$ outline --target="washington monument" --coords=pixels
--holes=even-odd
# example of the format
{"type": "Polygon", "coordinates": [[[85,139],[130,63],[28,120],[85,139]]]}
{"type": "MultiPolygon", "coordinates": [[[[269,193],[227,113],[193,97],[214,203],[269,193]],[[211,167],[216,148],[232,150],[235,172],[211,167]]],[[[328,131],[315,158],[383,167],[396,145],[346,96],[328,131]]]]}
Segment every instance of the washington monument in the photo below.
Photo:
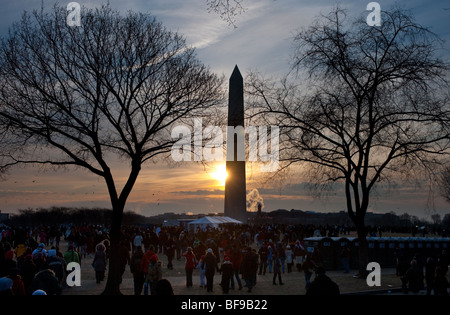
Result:
{"type": "Polygon", "coordinates": [[[236,65],[229,81],[229,95],[228,118],[228,127],[234,127],[235,133],[227,135],[227,156],[226,169],[228,174],[225,186],[225,200],[224,215],[246,223],[248,219],[246,205],[246,179],[245,156],[245,146],[238,146],[238,133],[244,133],[244,91],[243,78],[237,66],[236,65]]]}

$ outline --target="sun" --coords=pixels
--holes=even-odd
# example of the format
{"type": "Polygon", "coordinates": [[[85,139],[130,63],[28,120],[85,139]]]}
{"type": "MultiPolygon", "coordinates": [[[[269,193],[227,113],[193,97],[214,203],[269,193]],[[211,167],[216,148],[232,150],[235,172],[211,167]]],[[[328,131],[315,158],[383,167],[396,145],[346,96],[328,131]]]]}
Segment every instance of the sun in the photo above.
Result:
{"type": "Polygon", "coordinates": [[[214,169],[210,174],[211,178],[218,181],[219,182],[219,186],[225,186],[225,184],[228,174],[226,170],[226,165],[224,164],[222,164],[218,166],[214,168],[214,169]]]}

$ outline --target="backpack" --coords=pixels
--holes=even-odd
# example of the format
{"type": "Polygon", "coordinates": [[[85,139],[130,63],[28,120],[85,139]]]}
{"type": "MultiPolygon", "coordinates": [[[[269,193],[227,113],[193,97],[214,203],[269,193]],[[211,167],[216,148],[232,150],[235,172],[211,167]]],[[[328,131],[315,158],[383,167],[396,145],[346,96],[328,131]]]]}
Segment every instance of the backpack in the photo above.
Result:
{"type": "Polygon", "coordinates": [[[161,264],[158,260],[155,264],[150,263],[149,265],[147,277],[147,281],[153,282],[157,282],[158,281],[162,278],[162,273],[161,264]]]}

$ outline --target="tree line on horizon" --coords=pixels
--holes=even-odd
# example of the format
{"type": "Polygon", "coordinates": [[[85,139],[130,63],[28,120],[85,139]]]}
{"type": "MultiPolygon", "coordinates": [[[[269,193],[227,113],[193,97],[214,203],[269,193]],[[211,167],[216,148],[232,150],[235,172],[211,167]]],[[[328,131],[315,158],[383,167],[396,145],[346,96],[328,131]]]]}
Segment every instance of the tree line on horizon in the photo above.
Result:
{"type": "MultiPolygon", "coordinates": [[[[31,226],[78,225],[86,224],[93,225],[104,225],[108,226],[111,221],[112,213],[112,209],[102,208],[81,208],[59,207],[52,207],[48,208],[35,208],[19,209],[17,214],[13,214],[4,224],[14,226],[31,226]]],[[[436,229],[450,229],[450,214],[446,214],[443,218],[438,214],[432,214],[429,220],[405,213],[399,215],[393,212],[382,214],[372,214],[367,217],[367,226],[380,226],[396,228],[403,228],[424,227],[436,229]]],[[[306,225],[312,224],[321,225],[343,225],[348,223],[348,220],[341,220],[346,218],[346,212],[326,213],[322,213],[318,212],[312,213],[295,210],[276,210],[265,214],[271,216],[273,223],[280,224],[297,225],[301,224],[306,225]]],[[[132,211],[124,211],[123,226],[144,225],[148,225],[158,223],[158,220],[154,220],[155,216],[146,216],[138,214],[132,211]]],[[[173,214],[173,218],[182,217],[181,214],[173,214]]]]}
{"type": "MultiPolygon", "coordinates": [[[[111,221],[113,213],[111,209],[101,208],[79,208],[57,207],[52,207],[50,208],[40,208],[34,209],[30,208],[18,210],[18,214],[12,214],[4,224],[14,226],[37,226],[72,225],[80,225],[84,224],[95,225],[109,225],[111,221]]],[[[134,225],[144,221],[145,217],[130,211],[125,211],[124,214],[123,225],[134,225]]]]}

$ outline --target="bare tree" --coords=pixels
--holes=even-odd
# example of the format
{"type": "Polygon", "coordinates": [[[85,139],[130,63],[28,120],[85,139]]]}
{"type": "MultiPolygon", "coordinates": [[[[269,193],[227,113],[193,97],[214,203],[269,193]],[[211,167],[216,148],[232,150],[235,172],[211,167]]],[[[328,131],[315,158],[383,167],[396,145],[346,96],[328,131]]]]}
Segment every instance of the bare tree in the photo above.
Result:
{"type": "Polygon", "coordinates": [[[444,217],[441,222],[441,226],[445,229],[447,229],[446,233],[448,234],[446,235],[450,235],[449,230],[450,232],[450,214],[446,213],[444,217]]]}
{"type": "Polygon", "coordinates": [[[236,17],[244,12],[245,8],[243,6],[243,0],[207,0],[208,12],[213,12],[217,14],[225,21],[230,25],[234,26],[236,29],[236,17]]]}
{"type": "Polygon", "coordinates": [[[222,80],[198,61],[194,49],[186,46],[185,41],[181,36],[166,29],[151,15],[129,12],[126,17],[106,6],[94,10],[82,9],[82,24],[79,28],[66,26],[66,9],[55,6],[53,12],[35,11],[31,14],[24,13],[22,20],[12,27],[8,37],[2,41],[0,49],[0,116],[2,132],[2,168],[23,164],[58,166],[72,166],[84,169],[104,179],[112,205],[113,215],[110,231],[111,249],[109,273],[104,294],[120,294],[120,279],[118,249],[123,212],[128,198],[144,164],[170,152],[174,141],[171,137],[171,130],[173,126],[193,117],[206,117],[211,109],[220,103],[222,96],[222,80]],[[122,187],[118,187],[122,179],[114,177],[111,162],[121,159],[130,172],[122,187]]]}
{"type": "Polygon", "coordinates": [[[440,214],[434,213],[436,214],[432,214],[431,217],[432,223],[437,226],[439,226],[442,222],[442,220],[440,214]]]}
{"type": "Polygon", "coordinates": [[[364,20],[350,21],[344,10],[337,8],[328,15],[319,17],[309,28],[298,33],[294,40],[296,48],[293,68],[296,72],[292,79],[289,75],[279,83],[254,73],[248,77],[248,92],[252,99],[253,118],[264,119],[269,124],[279,124],[282,132],[280,157],[286,167],[299,163],[307,164],[312,181],[320,185],[339,183],[344,184],[347,210],[357,230],[360,246],[359,252],[360,274],[365,274],[368,259],[366,237],[365,216],[370,203],[371,193],[379,182],[399,176],[421,176],[426,179],[430,178],[448,155],[449,143],[449,105],[447,77],[449,66],[436,57],[439,47],[439,39],[427,29],[417,24],[411,16],[397,9],[383,13],[383,23],[381,27],[369,27],[364,20]]]}
{"type": "Polygon", "coordinates": [[[442,172],[440,176],[439,187],[440,185],[440,191],[441,195],[445,198],[447,202],[450,202],[450,167],[448,166],[446,166],[442,172]]]}

